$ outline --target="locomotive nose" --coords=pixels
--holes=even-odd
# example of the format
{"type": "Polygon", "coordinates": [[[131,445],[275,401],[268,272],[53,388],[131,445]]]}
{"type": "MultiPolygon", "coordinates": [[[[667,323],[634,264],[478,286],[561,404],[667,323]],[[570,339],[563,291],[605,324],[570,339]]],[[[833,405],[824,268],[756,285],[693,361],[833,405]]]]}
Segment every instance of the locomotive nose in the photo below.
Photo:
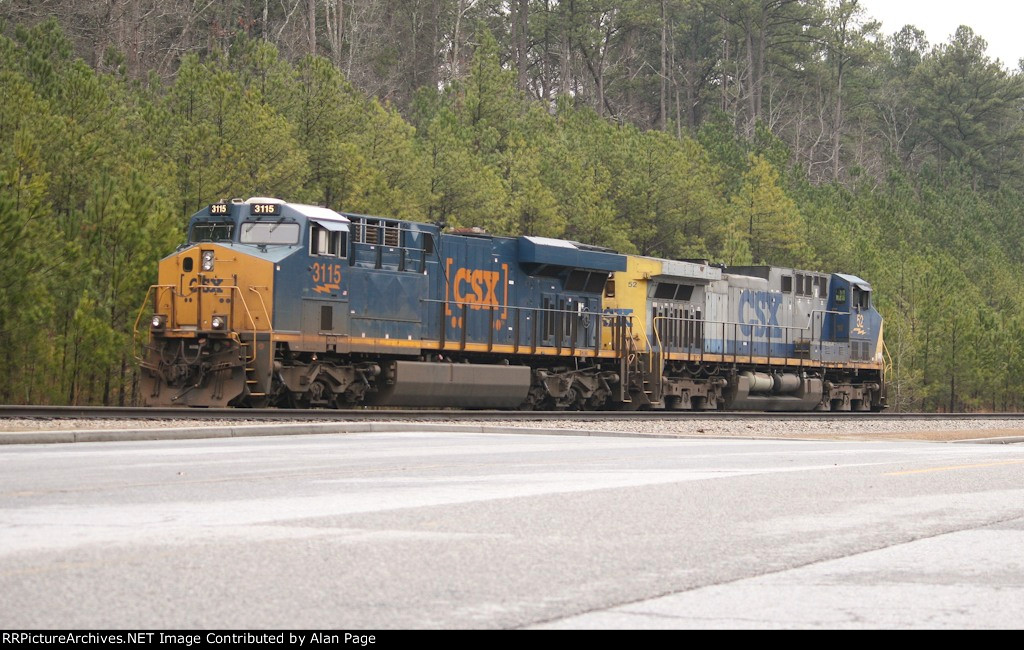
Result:
{"type": "Polygon", "coordinates": [[[271,324],[272,294],[274,265],[269,261],[223,244],[200,242],[160,261],[159,284],[155,286],[153,314],[149,322],[150,343],[142,381],[147,405],[178,405],[223,406],[264,394],[269,375],[271,347],[267,339],[271,324]]]}
{"type": "Polygon", "coordinates": [[[155,313],[166,318],[159,329],[177,331],[228,332],[237,329],[264,329],[269,327],[269,314],[257,305],[272,284],[272,278],[264,277],[268,273],[265,262],[221,245],[204,243],[195,245],[164,260],[160,268],[160,286],[166,288],[161,293],[155,313]],[[257,303],[247,306],[247,301],[257,303]]]}

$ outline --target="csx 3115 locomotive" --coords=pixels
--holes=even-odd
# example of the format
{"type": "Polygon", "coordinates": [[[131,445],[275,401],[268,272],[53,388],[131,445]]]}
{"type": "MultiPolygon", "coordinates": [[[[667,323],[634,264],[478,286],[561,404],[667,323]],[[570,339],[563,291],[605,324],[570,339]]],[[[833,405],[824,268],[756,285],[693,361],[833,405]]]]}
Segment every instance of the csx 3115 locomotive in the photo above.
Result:
{"type": "Polygon", "coordinates": [[[475,231],[443,232],[435,225],[353,214],[266,198],[213,203],[190,218],[187,243],[159,263],[159,283],[151,287],[140,317],[152,309],[142,368],[144,400],[147,405],[341,407],[358,405],[538,409],[620,409],[877,410],[884,407],[882,319],[872,305],[870,285],[859,277],[763,266],[723,268],[703,262],[676,261],[621,254],[575,242],[537,237],[498,237],[475,231]]]}

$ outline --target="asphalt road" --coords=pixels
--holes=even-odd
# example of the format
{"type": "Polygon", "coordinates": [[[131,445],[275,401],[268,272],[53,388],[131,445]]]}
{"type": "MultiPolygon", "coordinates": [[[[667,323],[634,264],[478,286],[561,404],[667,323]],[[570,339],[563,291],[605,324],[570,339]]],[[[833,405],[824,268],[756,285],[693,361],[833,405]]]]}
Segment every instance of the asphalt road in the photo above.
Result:
{"type": "Polygon", "coordinates": [[[490,434],[380,433],[206,440],[6,446],[0,452],[0,628],[502,628],[1023,627],[1024,615],[1024,445],[652,439],[490,434]]]}

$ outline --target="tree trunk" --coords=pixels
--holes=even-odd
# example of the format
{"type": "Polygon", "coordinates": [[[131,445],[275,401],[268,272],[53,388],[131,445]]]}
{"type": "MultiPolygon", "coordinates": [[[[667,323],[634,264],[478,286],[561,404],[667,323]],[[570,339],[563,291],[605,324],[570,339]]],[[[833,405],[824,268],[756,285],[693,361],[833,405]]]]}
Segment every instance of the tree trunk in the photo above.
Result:
{"type": "Polygon", "coordinates": [[[754,116],[754,123],[763,115],[763,81],[766,53],[766,35],[764,27],[760,28],[757,40],[757,53],[755,75],[755,83],[753,88],[755,93],[754,116]]]}
{"type": "Polygon", "coordinates": [[[949,413],[955,412],[955,397],[956,375],[956,363],[957,341],[955,323],[952,329],[951,344],[950,380],[949,409],[949,413]]]}
{"type": "Polygon", "coordinates": [[[572,88],[570,81],[570,64],[571,50],[570,37],[566,35],[562,50],[561,70],[560,81],[560,90],[562,94],[570,92],[572,88]]]}
{"type": "Polygon", "coordinates": [[[459,45],[461,21],[462,16],[465,10],[463,6],[463,0],[459,0],[456,10],[455,23],[452,39],[452,59],[450,71],[449,82],[456,80],[459,74],[459,45]]]}
{"type": "Polygon", "coordinates": [[[661,5],[661,32],[660,55],[660,86],[659,109],[658,128],[663,131],[666,131],[667,119],[667,99],[666,95],[667,91],[667,29],[666,0],[662,0],[661,5]]]}
{"type": "Polygon", "coordinates": [[[316,0],[307,0],[308,37],[308,52],[311,56],[316,54],[316,0]]]}
{"type": "Polygon", "coordinates": [[[832,149],[833,167],[833,177],[835,181],[839,182],[840,168],[840,156],[842,121],[842,97],[843,67],[841,61],[838,74],[833,122],[833,145],[832,149]]]}
{"type": "Polygon", "coordinates": [[[342,50],[344,38],[344,0],[333,0],[324,4],[325,12],[325,26],[331,48],[332,59],[336,67],[340,69],[342,60],[342,50]]]}
{"type": "Polygon", "coordinates": [[[435,0],[433,12],[433,34],[431,42],[431,62],[429,77],[429,86],[437,89],[440,78],[440,69],[443,62],[439,57],[442,34],[442,11],[443,3],[439,0],[435,0]]]}
{"type": "Polygon", "coordinates": [[[126,406],[126,402],[127,396],[126,392],[128,375],[128,363],[126,355],[122,352],[120,372],[120,379],[118,395],[118,406],[122,407],[126,406]]]}
{"type": "Polygon", "coordinates": [[[748,137],[753,134],[753,126],[756,120],[756,84],[757,86],[755,64],[753,26],[752,21],[748,20],[745,25],[745,40],[747,64],[747,84],[746,93],[748,116],[748,137]]]}
{"type": "MultiPolygon", "coordinates": [[[[550,20],[544,20],[543,55],[542,65],[540,75],[541,97],[546,103],[551,99],[551,71],[552,67],[551,63],[553,56],[551,45],[551,35],[550,20]]],[[[550,16],[551,10],[549,0],[545,0],[545,4],[544,13],[545,17],[550,16]]]]}
{"type": "Polygon", "coordinates": [[[528,22],[529,0],[518,0],[513,28],[516,49],[518,84],[519,89],[525,93],[528,85],[527,75],[528,65],[528,22]]]}
{"type": "Polygon", "coordinates": [[[722,90],[721,97],[721,111],[728,111],[728,88],[729,84],[728,67],[730,59],[730,42],[728,36],[728,23],[723,13],[722,19],[723,25],[723,50],[721,71],[721,86],[722,90]]]}

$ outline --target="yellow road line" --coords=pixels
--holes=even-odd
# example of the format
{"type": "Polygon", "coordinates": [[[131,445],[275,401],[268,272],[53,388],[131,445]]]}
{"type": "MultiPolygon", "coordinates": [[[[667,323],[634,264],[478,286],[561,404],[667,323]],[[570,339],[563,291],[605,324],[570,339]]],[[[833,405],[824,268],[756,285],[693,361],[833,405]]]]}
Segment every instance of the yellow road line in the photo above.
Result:
{"type": "Polygon", "coordinates": [[[1019,460],[1014,460],[998,462],[979,464],[963,465],[942,467],[886,473],[887,476],[894,476],[925,473],[965,469],[978,468],[982,468],[1000,466],[1018,464],[1024,463],[1024,459],[1019,460]]]}

